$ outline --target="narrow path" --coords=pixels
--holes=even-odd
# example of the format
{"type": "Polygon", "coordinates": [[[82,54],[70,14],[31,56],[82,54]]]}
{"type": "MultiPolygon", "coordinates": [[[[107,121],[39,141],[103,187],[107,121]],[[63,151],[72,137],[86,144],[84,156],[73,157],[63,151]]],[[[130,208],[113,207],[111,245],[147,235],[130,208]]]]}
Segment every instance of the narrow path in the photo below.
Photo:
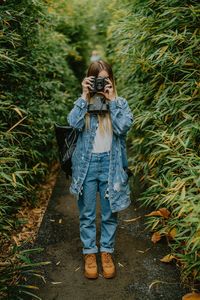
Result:
{"type": "MultiPolygon", "coordinates": [[[[100,274],[98,280],[89,280],[83,276],[83,263],[81,251],[81,242],[79,236],[79,228],[78,209],[76,205],[76,201],[69,193],[69,181],[66,181],[64,174],[60,172],[45,215],[42,222],[36,242],[34,247],[44,247],[43,253],[34,260],[36,261],[47,260],[53,263],[44,267],[44,276],[47,283],[37,282],[41,289],[36,294],[45,300],[62,300],[75,299],[80,300],[97,299],[111,299],[158,300],[162,299],[167,300],[180,300],[187,291],[180,286],[179,281],[179,273],[174,265],[161,263],[159,259],[168,254],[169,250],[164,242],[160,242],[154,245],[150,239],[150,234],[145,230],[144,221],[144,215],[148,212],[141,209],[134,203],[127,209],[119,213],[119,224],[116,239],[116,246],[114,256],[117,269],[117,276],[113,279],[106,279],[102,277],[101,272],[100,258],[98,255],[99,272],[100,274]],[[124,222],[125,219],[131,219],[142,216],[133,222],[124,222]],[[152,283],[159,280],[162,283],[152,283]]],[[[100,210],[99,199],[97,196],[97,242],[99,241],[100,231],[100,210]]]]}

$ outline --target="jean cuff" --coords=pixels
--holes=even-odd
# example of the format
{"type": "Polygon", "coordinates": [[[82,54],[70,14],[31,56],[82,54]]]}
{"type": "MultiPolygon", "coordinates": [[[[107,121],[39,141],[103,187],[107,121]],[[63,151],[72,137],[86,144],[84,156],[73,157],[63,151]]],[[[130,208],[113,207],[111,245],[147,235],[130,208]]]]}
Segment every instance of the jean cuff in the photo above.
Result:
{"type": "Polygon", "coordinates": [[[84,248],[82,249],[82,253],[85,254],[98,253],[98,248],[96,247],[94,248],[84,248]]]}
{"type": "Polygon", "coordinates": [[[104,252],[113,253],[114,252],[114,248],[110,248],[100,247],[100,252],[104,252]]]}

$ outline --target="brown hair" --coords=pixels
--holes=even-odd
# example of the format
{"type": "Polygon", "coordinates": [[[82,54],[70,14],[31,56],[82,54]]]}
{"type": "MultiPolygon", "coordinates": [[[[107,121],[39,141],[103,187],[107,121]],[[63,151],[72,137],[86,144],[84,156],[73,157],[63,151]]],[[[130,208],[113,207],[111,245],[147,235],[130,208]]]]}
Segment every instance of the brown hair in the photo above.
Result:
{"type": "MultiPolygon", "coordinates": [[[[97,60],[99,61],[95,61],[90,64],[86,73],[86,77],[93,76],[98,77],[98,74],[103,70],[107,71],[109,78],[111,81],[112,82],[115,95],[116,98],[117,96],[117,92],[115,82],[111,65],[106,62],[102,60],[97,60]]],[[[112,124],[111,119],[109,111],[108,113],[105,113],[105,115],[98,114],[99,127],[101,134],[103,134],[105,129],[106,130],[112,131],[112,124]],[[106,126],[104,128],[103,120],[105,119],[106,126]]],[[[90,126],[90,113],[86,113],[86,128],[87,130],[90,126]]],[[[92,103],[92,98],[90,92],[87,96],[88,103],[92,103]]]]}

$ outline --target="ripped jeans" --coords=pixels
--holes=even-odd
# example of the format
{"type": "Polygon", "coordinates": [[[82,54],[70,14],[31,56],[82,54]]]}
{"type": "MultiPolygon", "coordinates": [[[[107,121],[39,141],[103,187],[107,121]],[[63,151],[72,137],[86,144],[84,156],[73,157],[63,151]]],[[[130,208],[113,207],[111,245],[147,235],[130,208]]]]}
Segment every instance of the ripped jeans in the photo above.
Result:
{"type": "Polygon", "coordinates": [[[83,245],[82,252],[83,254],[90,253],[98,253],[98,248],[96,244],[96,194],[98,190],[100,197],[101,213],[101,227],[100,248],[100,252],[107,252],[112,253],[114,250],[116,232],[118,221],[117,217],[118,213],[112,213],[110,206],[109,198],[106,197],[106,193],[108,185],[108,178],[110,158],[110,151],[105,151],[107,152],[93,153],[92,154],[87,174],[83,183],[82,191],[79,195],[79,197],[77,201],[79,210],[80,232],[80,237],[83,245]]]}

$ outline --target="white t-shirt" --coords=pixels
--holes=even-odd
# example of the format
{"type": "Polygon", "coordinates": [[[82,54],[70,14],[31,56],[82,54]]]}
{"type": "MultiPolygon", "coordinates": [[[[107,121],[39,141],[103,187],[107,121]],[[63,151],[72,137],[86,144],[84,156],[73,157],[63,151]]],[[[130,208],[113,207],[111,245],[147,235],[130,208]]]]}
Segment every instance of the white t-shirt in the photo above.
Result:
{"type": "MultiPolygon", "coordinates": [[[[101,134],[98,126],[96,131],[96,135],[94,139],[93,148],[92,152],[98,153],[101,152],[110,151],[112,142],[112,131],[110,134],[109,132],[105,130],[103,135],[101,134]]],[[[103,119],[103,123],[105,127],[106,125],[106,119],[103,119]]],[[[99,125],[99,123],[97,123],[98,125],[99,125]]]]}

